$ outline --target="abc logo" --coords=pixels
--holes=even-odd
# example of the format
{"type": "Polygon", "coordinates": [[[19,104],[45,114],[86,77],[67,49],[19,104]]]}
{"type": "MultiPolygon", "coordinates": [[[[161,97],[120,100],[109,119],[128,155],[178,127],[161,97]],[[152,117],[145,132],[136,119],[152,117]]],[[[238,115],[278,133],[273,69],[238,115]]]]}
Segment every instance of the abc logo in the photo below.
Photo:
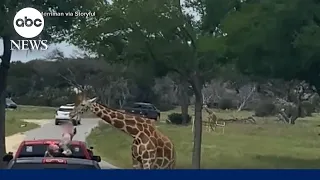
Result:
{"type": "Polygon", "coordinates": [[[17,13],[14,18],[13,23],[15,31],[21,36],[25,38],[32,38],[38,36],[42,31],[44,27],[44,19],[41,13],[36,9],[28,7],[29,8],[24,8],[17,12],[17,13]]]}

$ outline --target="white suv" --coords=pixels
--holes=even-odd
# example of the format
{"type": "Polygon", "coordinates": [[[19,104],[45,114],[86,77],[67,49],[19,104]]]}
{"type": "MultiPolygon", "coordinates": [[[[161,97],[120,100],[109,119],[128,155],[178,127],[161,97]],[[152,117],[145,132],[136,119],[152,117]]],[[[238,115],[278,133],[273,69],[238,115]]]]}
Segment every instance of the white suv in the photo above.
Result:
{"type": "MultiPolygon", "coordinates": [[[[58,110],[56,111],[55,118],[55,125],[59,125],[61,123],[69,120],[70,119],[69,116],[70,112],[74,110],[74,106],[70,105],[63,105],[65,106],[60,106],[58,110]]],[[[72,119],[72,122],[74,126],[82,124],[81,123],[81,117],[82,116],[78,115],[73,118],[75,119],[72,119]]]]}

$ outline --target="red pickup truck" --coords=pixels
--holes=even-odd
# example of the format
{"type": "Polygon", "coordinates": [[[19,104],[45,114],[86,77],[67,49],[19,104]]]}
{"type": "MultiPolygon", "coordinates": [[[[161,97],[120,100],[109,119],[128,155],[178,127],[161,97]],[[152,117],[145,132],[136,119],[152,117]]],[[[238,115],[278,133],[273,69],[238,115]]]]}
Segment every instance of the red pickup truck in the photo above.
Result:
{"type": "MultiPolygon", "coordinates": [[[[58,144],[60,140],[58,139],[41,139],[37,140],[27,140],[22,142],[17,150],[16,154],[14,156],[15,158],[28,157],[44,157],[44,155],[46,151],[49,144],[54,143],[58,144]]],[[[67,157],[75,158],[93,160],[98,162],[102,161],[100,156],[94,156],[92,150],[94,148],[88,148],[85,142],[81,141],[72,141],[71,144],[72,155],[67,157]]],[[[14,154],[10,153],[3,157],[3,161],[7,161],[7,162],[13,159],[13,155],[14,154]]]]}

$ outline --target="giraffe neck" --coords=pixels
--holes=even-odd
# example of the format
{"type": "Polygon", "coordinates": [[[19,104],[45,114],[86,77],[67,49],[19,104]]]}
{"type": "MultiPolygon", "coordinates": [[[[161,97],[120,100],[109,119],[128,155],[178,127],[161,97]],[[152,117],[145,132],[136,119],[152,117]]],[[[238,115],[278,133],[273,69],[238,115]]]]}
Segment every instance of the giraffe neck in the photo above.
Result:
{"type": "Polygon", "coordinates": [[[203,108],[205,109],[207,113],[212,114],[214,112],[210,110],[206,107],[203,108]]]}
{"type": "Polygon", "coordinates": [[[104,121],[118,129],[128,134],[134,138],[139,134],[143,127],[142,126],[143,121],[138,123],[134,118],[129,118],[131,119],[126,118],[126,114],[116,110],[107,107],[98,103],[93,103],[90,108],[90,109],[96,116],[100,118],[104,121]]]}

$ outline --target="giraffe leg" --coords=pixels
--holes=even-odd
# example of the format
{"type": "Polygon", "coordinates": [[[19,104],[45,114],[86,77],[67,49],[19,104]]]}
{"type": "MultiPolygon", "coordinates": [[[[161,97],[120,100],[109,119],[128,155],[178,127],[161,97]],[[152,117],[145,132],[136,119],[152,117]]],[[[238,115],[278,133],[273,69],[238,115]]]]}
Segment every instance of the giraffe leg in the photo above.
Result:
{"type": "Polygon", "coordinates": [[[141,158],[139,158],[138,149],[137,140],[135,139],[134,138],[133,143],[131,148],[132,152],[131,158],[132,156],[132,161],[133,169],[142,169],[143,167],[141,161],[138,160],[139,159],[141,160],[141,158]]]}
{"type": "Polygon", "coordinates": [[[154,165],[156,161],[156,150],[154,150],[146,152],[149,154],[149,158],[145,159],[142,159],[143,170],[144,169],[154,169],[154,165]]]}
{"type": "Polygon", "coordinates": [[[133,169],[143,169],[142,163],[141,163],[133,157],[132,156],[132,161],[133,169]]]}
{"type": "Polygon", "coordinates": [[[175,160],[171,160],[168,165],[168,166],[163,169],[174,169],[175,165],[175,160]]]}
{"type": "Polygon", "coordinates": [[[143,168],[144,169],[154,169],[154,165],[155,159],[149,158],[151,159],[144,159],[142,160],[143,168]]]}

